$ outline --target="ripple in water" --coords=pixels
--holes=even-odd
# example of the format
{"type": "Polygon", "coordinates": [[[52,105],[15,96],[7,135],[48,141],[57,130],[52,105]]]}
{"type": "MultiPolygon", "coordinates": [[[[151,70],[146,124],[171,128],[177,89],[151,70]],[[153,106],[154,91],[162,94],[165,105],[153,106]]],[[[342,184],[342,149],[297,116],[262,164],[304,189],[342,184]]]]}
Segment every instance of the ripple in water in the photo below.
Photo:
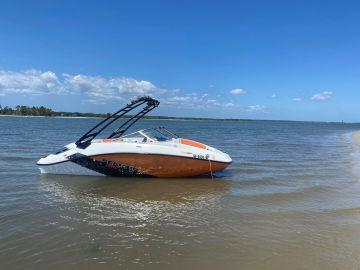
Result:
{"type": "Polygon", "coordinates": [[[352,131],[360,129],[360,125],[317,123],[269,122],[265,121],[223,122],[187,122],[180,125],[175,121],[144,121],[140,124],[145,128],[158,124],[165,126],[182,136],[201,141],[228,152],[234,160],[233,164],[213,180],[206,178],[182,179],[137,179],[40,175],[34,164],[38,158],[56,150],[76,138],[97,121],[95,119],[4,118],[0,119],[0,216],[0,260],[4,269],[95,269],[99,268],[114,269],[169,269],[294,269],[357,269],[360,258],[360,240],[359,157],[359,149],[351,135],[352,131]]]}

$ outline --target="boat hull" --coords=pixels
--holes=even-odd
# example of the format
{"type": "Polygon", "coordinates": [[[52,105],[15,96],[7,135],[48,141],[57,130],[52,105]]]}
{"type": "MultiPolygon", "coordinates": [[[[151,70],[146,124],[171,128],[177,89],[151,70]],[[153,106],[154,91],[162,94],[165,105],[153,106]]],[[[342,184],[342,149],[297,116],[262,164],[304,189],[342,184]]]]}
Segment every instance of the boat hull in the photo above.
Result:
{"type": "Polygon", "coordinates": [[[213,161],[205,159],[187,158],[188,157],[154,154],[119,153],[113,154],[105,154],[90,156],[81,155],[77,154],[69,157],[68,161],[50,165],[40,166],[41,173],[70,174],[95,175],[122,176],[124,177],[137,176],[166,177],[166,178],[177,177],[188,177],[208,174],[225,169],[230,164],[225,162],[213,161]]]}
{"type": "Polygon", "coordinates": [[[157,177],[187,177],[207,174],[225,169],[230,164],[223,162],[214,161],[190,158],[179,156],[175,156],[156,154],[107,154],[105,155],[101,155],[93,156],[92,159],[99,162],[105,162],[108,167],[116,167],[120,165],[131,168],[135,168],[139,174],[157,177]]]}

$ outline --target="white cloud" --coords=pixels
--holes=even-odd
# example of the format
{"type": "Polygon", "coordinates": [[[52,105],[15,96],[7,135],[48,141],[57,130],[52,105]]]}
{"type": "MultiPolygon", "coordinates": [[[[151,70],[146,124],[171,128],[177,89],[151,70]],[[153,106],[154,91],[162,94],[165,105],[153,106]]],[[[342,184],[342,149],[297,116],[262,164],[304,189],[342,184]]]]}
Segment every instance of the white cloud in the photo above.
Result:
{"type": "Polygon", "coordinates": [[[333,94],[333,92],[331,91],[323,91],[322,93],[318,93],[314,94],[311,98],[311,100],[318,101],[324,101],[332,98],[333,94]]]}
{"type": "Polygon", "coordinates": [[[278,96],[276,94],[272,94],[271,97],[272,98],[276,98],[278,96]]]}
{"type": "Polygon", "coordinates": [[[208,94],[192,93],[191,94],[179,95],[172,96],[170,95],[165,95],[161,100],[162,103],[166,105],[173,106],[180,106],[188,108],[200,108],[204,109],[215,108],[227,108],[234,107],[238,106],[238,105],[231,102],[222,102],[218,100],[219,99],[212,97],[210,99],[208,94]]]}
{"type": "Polygon", "coordinates": [[[112,78],[108,79],[103,77],[98,76],[94,76],[78,75],[72,76],[64,73],[64,84],[68,89],[72,89],[76,91],[89,96],[93,98],[110,99],[121,99],[122,96],[127,95],[149,95],[159,93],[167,90],[160,89],[150,82],[142,80],[141,81],[130,78],[112,78]]]}
{"type": "Polygon", "coordinates": [[[298,97],[293,98],[292,100],[297,102],[302,101],[302,98],[298,97]]]}
{"type": "Polygon", "coordinates": [[[237,88],[238,89],[234,89],[230,91],[231,94],[236,95],[243,95],[247,93],[245,90],[237,88]]]}
{"type": "Polygon", "coordinates": [[[217,101],[214,99],[208,99],[206,102],[206,104],[217,104],[217,101]]]}
{"type": "Polygon", "coordinates": [[[265,106],[257,105],[251,105],[247,107],[247,111],[250,112],[265,112],[266,108],[265,106]]]}
{"type": "Polygon", "coordinates": [[[162,94],[167,92],[167,90],[158,88],[149,81],[123,77],[107,78],[99,76],[75,75],[63,74],[59,76],[50,71],[44,72],[34,69],[20,72],[0,70],[0,95],[5,95],[17,93],[33,95],[56,94],[81,94],[87,96],[91,100],[99,99],[98,103],[101,103],[101,100],[106,100],[121,99],[125,96],[147,95],[162,94]]]}
{"type": "MultiPolygon", "coordinates": [[[[192,93],[184,94],[178,89],[166,89],[160,88],[151,82],[143,80],[138,80],[128,77],[117,77],[109,78],[101,76],[91,76],[80,74],[71,75],[66,73],[62,74],[56,74],[51,71],[42,71],[33,69],[19,72],[0,70],[0,96],[17,94],[32,95],[68,95],[69,99],[73,95],[77,95],[81,98],[81,102],[85,102],[99,105],[103,105],[112,100],[127,100],[135,96],[146,95],[156,96],[164,105],[203,109],[222,108],[240,108],[239,105],[230,100],[224,100],[222,95],[216,96],[206,93],[192,93]]],[[[231,91],[236,95],[247,93],[241,89],[235,89],[231,91]]],[[[256,110],[255,106],[252,110],[256,110]]]]}
{"type": "Polygon", "coordinates": [[[224,107],[229,108],[236,106],[237,105],[231,102],[227,102],[229,103],[225,103],[224,106],[224,107]]]}
{"type": "Polygon", "coordinates": [[[184,96],[178,95],[165,97],[162,102],[166,105],[172,105],[170,106],[176,105],[180,105],[184,107],[192,108],[195,107],[199,108],[203,108],[207,105],[209,105],[212,103],[217,102],[213,99],[206,99],[207,95],[199,95],[195,93],[190,93],[192,94],[182,95],[184,96]]]}
{"type": "Polygon", "coordinates": [[[61,83],[56,74],[50,71],[44,72],[37,70],[29,70],[21,72],[17,72],[0,70],[0,94],[3,95],[14,93],[27,94],[40,95],[49,93],[53,93],[58,94],[66,92],[65,86],[61,83]]]}
{"type": "Polygon", "coordinates": [[[103,100],[93,99],[86,99],[88,100],[84,100],[84,102],[89,103],[96,105],[104,105],[107,103],[103,100]]]}

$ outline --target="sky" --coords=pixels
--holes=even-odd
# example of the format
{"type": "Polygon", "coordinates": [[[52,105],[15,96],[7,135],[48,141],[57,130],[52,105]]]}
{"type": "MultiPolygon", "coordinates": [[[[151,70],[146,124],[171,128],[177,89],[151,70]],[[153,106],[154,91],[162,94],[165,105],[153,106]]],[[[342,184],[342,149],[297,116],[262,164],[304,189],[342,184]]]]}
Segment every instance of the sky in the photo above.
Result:
{"type": "Polygon", "coordinates": [[[135,96],[150,95],[160,100],[161,104],[155,115],[229,118],[274,119],[316,121],[337,121],[360,122],[360,1],[151,1],[0,1],[0,105],[5,106],[25,105],[34,106],[44,105],[57,111],[110,112],[116,110],[135,96]]]}

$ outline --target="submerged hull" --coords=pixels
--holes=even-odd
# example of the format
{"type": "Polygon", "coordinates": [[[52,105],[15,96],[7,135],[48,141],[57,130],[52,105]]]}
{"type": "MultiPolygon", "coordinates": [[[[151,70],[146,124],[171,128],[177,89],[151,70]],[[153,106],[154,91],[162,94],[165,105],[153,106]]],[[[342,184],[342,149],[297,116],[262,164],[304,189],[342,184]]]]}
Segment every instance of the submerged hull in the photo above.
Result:
{"type": "Polygon", "coordinates": [[[46,165],[40,165],[40,169],[42,173],[61,174],[88,175],[127,176],[125,177],[136,176],[165,177],[188,177],[208,174],[225,169],[230,163],[215,161],[191,158],[180,156],[176,156],[156,154],[117,153],[107,154],[89,156],[81,155],[77,154],[70,157],[67,161],[46,165]]]}

